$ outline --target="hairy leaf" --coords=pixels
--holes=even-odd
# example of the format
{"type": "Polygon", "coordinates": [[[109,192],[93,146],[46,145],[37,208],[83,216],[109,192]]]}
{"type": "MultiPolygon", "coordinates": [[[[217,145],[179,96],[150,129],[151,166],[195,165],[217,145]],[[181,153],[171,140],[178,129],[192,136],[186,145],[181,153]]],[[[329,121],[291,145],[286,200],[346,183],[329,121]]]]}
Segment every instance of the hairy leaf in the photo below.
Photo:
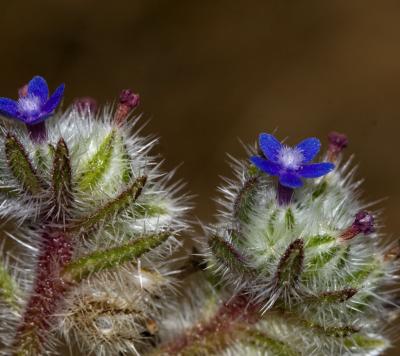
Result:
{"type": "Polygon", "coordinates": [[[127,262],[135,262],[137,258],[159,246],[171,236],[171,232],[163,232],[161,233],[142,237],[123,245],[115,247],[102,251],[97,251],[73,261],[65,267],[63,274],[65,279],[68,280],[79,281],[93,273],[96,272],[115,267],[127,262]]]}
{"type": "Polygon", "coordinates": [[[69,230],[73,232],[86,232],[92,228],[98,223],[119,213],[125,209],[138,198],[146,182],[147,178],[145,175],[136,179],[127,189],[117,196],[117,197],[98,209],[93,213],[79,220],[69,227],[69,230]]]}
{"type": "Polygon", "coordinates": [[[23,146],[17,138],[17,137],[9,133],[8,133],[6,137],[5,144],[5,152],[10,169],[16,179],[21,185],[23,189],[34,195],[38,194],[42,190],[41,183],[23,146]]]}

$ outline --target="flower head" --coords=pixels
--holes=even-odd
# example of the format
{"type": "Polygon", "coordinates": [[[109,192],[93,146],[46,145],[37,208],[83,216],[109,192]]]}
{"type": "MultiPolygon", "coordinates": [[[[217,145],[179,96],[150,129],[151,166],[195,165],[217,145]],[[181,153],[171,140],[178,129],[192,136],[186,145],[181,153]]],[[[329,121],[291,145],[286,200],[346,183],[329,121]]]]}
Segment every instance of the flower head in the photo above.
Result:
{"type": "Polygon", "coordinates": [[[23,122],[28,125],[35,125],[43,121],[51,115],[60,103],[64,92],[64,84],[61,84],[50,97],[47,83],[43,77],[35,76],[28,84],[26,90],[21,90],[19,93],[19,98],[17,101],[7,98],[0,98],[0,114],[10,118],[14,118],[23,122]]]}
{"type": "Polygon", "coordinates": [[[264,157],[254,156],[250,159],[253,164],[263,171],[273,176],[278,176],[280,184],[286,187],[293,188],[297,188],[303,186],[302,178],[315,178],[323,176],[333,170],[334,164],[328,162],[316,163],[310,163],[318,153],[320,149],[320,141],[315,138],[309,138],[304,140],[294,147],[288,147],[277,140],[273,135],[262,133],[259,138],[259,144],[264,157]]]}

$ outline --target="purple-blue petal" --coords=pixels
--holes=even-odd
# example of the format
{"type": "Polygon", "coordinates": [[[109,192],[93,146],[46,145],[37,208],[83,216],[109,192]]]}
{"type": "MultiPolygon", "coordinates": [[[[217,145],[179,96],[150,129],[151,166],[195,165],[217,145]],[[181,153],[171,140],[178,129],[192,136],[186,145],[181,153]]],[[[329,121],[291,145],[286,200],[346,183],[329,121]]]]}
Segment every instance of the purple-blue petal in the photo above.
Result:
{"type": "Polygon", "coordinates": [[[293,173],[287,172],[285,172],[279,176],[279,180],[280,184],[286,187],[293,188],[298,188],[302,186],[304,184],[303,183],[299,176],[293,173]]]}
{"type": "Polygon", "coordinates": [[[7,98],[0,98],[0,113],[5,116],[7,117],[14,118],[18,118],[19,115],[18,110],[18,103],[15,101],[11,99],[7,98]]]}
{"type": "Polygon", "coordinates": [[[35,96],[39,98],[41,103],[43,104],[47,101],[49,94],[48,87],[47,83],[45,79],[39,76],[35,76],[28,84],[27,96],[28,95],[35,96]]]}
{"type": "Polygon", "coordinates": [[[282,145],[273,135],[265,133],[261,133],[259,137],[259,144],[260,148],[266,157],[272,161],[277,161],[279,152],[281,150],[282,146],[282,145]]]}
{"type": "Polygon", "coordinates": [[[54,111],[60,103],[62,99],[65,85],[61,84],[54,92],[46,103],[43,105],[42,110],[43,115],[49,115],[54,112],[54,111]]]}
{"type": "Polygon", "coordinates": [[[305,178],[315,178],[323,176],[327,174],[333,170],[335,166],[333,163],[325,162],[321,163],[317,163],[305,165],[300,168],[297,172],[299,175],[305,178]]]}
{"type": "Polygon", "coordinates": [[[300,142],[300,143],[295,147],[301,151],[304,157],[304,161],[302,162],[306,163],[312,161],[318,153],[320,149],[321,145],[320,141],[316,138],[309,138],[300,142]]]}
{"type": "Polygon", "coordinates": [[[263,171],[273,176],[279,175],[278,174],[280,169],[279,165],[273,162],[258,156],[252,156],[250,159],[253,164],[258,168],[263,171]]]}

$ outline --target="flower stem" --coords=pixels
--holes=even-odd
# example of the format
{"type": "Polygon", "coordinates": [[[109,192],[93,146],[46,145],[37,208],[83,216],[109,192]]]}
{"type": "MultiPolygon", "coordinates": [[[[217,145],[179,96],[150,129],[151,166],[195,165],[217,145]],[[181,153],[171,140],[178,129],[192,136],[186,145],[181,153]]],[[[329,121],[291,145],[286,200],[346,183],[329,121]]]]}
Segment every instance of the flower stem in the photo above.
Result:
{"type": "Polygon", "coordinates": [[[26,124],[27,129],[30,137],[34,143],[40,143],[44,142],[47,138],[47,134],[45,122],[44,121],[37,124],[32,125],[26,124]]]}

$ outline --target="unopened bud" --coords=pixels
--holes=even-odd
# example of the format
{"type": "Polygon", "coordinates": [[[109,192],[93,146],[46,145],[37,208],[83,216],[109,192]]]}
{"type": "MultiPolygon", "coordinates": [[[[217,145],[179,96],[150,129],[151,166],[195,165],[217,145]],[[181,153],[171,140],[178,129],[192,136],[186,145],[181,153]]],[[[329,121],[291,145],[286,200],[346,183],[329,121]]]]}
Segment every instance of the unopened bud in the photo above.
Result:
{"type": "Polygon", "coordinates": [[[125,121],[127,117],[131,112],[134,109],[139,105],[140,101],[140,96],[129,89],[126,89],[121,92],[119,99],[119,102],[115,113],[114,120],[118,125],[120,125],[125,121]]]}
{"type": "Polygon", "coordinates": [[[349,240],[353,238],[360,233],[369,234],[375,231],[374,225],[374,221],[373,217],[369,212],[365,211],[360,211],[362,212],[357,213],[355,219],[353,223],[350,227],[343,231],[339,238],[342,240],[349,240]]]}

